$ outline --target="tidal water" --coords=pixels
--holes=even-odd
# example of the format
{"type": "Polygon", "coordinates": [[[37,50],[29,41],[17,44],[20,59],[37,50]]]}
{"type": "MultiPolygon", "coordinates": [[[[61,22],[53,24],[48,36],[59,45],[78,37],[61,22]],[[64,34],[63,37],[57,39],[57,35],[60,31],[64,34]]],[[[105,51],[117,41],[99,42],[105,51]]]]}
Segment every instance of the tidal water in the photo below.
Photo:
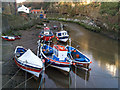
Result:
{"type": "MultiPolygon", "coordinates": [[[[41,84],[41,88],[118,88],[118,81],[119,77],[118,72],[120,70],[118,66],[119,65],[118,61],[119,63],[118,56],[119,58],[118,51],[118,42],[107,37],[103,35],[89,31],[80,26],[76,24],[70,23],[63,23],[62,21],[62,23],[67,25],[66,28],[66,29],[69,33],[70,36],[72,40],[72,46],[77,48],[78,49],[89,58],[92,62],[91,66],[90,64],[91,71],[86,71],[80,68],[75,67],[71,67],[71,71],[70,71],[69,75],[66,76],[66,75],[57,69],[50,67],[46,68],[45,70],[43,79],[40,78],[38,79],[33,78],[29,79],[32,75],[22,70],[20,70],[19,69],[14,62],[12,59],[13,57],[14,47],[11,45],[15,43],[10,43],[6,41],[3,41],[2,50],[3,50],[2,53],[2,84],[4,87],[2,88],[39,88],[41,84]],[[16,75],[16,73],[19,70],[19,71],[16,75]]],[[[57,23],[59,22],[51,22],[52,25],[57,23]]]]}

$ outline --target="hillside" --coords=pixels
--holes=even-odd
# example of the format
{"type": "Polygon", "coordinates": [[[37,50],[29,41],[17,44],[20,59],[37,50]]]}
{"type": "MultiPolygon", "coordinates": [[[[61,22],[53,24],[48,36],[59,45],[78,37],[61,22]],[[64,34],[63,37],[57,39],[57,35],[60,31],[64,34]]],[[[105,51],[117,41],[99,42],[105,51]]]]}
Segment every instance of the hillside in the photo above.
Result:
{"type": "Polygon", "coordinates": [[[118,2],[94,2],[87,4],[82,3],[78,2],[68,2],[70,3],[66,2],[67,3],[63,2],[51,2],[53,3],[47,2],[36,3],[34,2],[30,3],[27,2],[23,4],[27,5],[25,6],[31,7],[36,9],[40,9],[39,8],[43,7],[43,9],[47,12],[48,16],[49,14],[53,14],[53,15],[54,17],[58,17],[73,18],[82,19],[86,19],[86,17],[88,17],[93,20],[97,23],[101,25],[102,26],[101,24],[103,23],[106,25],[104,25],[103,29],[113,30],[117,32],[118,32],[119,28],[120,30],[118,23],[118,19],[119,9],[120,7],[118,2]],[[58,14],[56,16],[54,14],[58,14]]]}

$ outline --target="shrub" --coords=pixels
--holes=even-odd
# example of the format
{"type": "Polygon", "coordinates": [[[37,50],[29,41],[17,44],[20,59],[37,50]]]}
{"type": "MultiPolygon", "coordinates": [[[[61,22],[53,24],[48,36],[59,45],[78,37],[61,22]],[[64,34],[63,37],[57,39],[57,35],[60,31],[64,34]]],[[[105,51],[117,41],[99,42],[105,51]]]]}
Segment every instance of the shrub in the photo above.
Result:
{"type": "Polygon", "coordinates": [[[110,15],[113,16],[117,14],[119,10],[118,2],[103,2],[101,3],[100,14],[104,14],[105,13],[110,15]]]}

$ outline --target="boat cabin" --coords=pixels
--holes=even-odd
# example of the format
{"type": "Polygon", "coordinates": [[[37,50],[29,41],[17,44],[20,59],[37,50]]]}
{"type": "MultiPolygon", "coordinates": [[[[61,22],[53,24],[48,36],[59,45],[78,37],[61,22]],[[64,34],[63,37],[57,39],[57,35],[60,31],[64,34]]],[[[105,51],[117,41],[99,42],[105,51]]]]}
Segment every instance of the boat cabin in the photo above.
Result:
{"type": "Polygon", "coordinates": [[[45,26],[44,30],[50,30],[50,28],[46,27],[45,26]]]}
{"type": "Polygon", "coordinates": [[[53,48],[53,59],[57,58],[58,61],[62,61],[66,60],[67,56],[67,54],[68,50],[64,48],[66,47],[59,45],[54,45],[53,48]]]}
{"type": "Polygon", "coordinates": [[[40,36],[43,35],[48,35],[46,36],[51,35],[52,35],[52,32],[49,30],[45,30],[41,32],[40,35],[40,36]]]}
{"type": "Polygon", "coordinates": [[[46,30],[48,31],[44,31],[44,35],[49,35],[50,31],[46,30]]]}
{"type": "Polygon", "coordinates": [[[61,32],[57,32],[56,36],[59,37],[68,36],[68,35],[67,31],[59,31],[61,32]]]}

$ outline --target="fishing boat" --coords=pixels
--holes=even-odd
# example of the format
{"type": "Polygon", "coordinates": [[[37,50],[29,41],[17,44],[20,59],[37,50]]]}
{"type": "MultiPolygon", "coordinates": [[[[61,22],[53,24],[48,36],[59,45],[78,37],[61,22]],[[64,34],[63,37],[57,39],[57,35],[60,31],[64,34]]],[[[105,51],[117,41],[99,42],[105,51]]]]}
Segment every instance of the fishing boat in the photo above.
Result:
{"type": "Polygon", "coordinates": [[[16,40],[17,39],[21,39],[21,36],[14,36],[16,40]]]}
{"type": "Polygon", "coordinates": [[[9,41],[14,41],[15,39],[15,37],[13,36],[1,36],[2,39],[9,41]]]}
{"type": "Polygon", "coordinates": [[[58,26],[54,25],[53,28],[54,29],[58,29],[58,26]]]}
{"type": "Polygon", "coordinates": [[[41,53],[41,54],[47,63],[51,65],[50,66],[54,67],[61,70],[61,71],[68,72],[70,71],[70,67],[71,63],[68,59],[67,61],[67,54],[68,50],[64,48],[66,47],[59,45],[55,45],[52,47],[48,46],[50,45],[43,44],[40,49],[41,53]]]}
{"type": "Polygon", "coordinates": [[[53,32],[47,27],[45,27],[43,31],[42,30],[39,36],[42,40],[46,41],[50,41],[54,36],[53,32]]]}
{"type": "Polygon", "coordinates": [[[29,49],[28,50],[21,46],[17,46],[14,53],[15,55],[15,56],[14,60],[18,67],[19,67],[23,70],[28,72],[36,76],[37,77],[39,77],[40,74],[43,69],[43,64],[41,59],[37,56],[29,49]]]}
{"type": "Polygon", "coordinates": [[[93,62],[89,59],[83,54],[78,50],[75,48],[71,46],[67,45],[66,48],[68,50],[68,54],[67,55],[69,59],[72,63],[72,65],[79,66],[80,66],[86,69],[86,70],[89,69],[89,65],[93,62]]]}
{"type": "Polygon", "coordinates": [[[69,36],[67,32],[68,31],[63,30],[62,31],[56,32],[56,37],[58,41],[66,42],[68,40],[69,36]]]}

